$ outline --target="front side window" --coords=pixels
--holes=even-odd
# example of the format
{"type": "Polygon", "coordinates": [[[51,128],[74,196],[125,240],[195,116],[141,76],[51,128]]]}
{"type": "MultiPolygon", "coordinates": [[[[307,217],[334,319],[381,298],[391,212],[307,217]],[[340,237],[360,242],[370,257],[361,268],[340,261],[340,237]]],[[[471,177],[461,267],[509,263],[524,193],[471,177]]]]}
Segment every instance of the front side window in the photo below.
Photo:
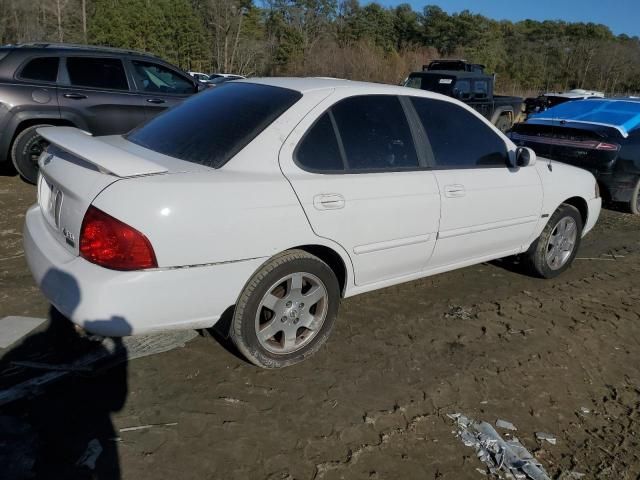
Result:
{"type": "Polygon", "coordinates": [[[127,140],[146,148],[182,160],[215,168],[222,166],[302,97],[300,93],[289,89],[249,83],[229,82],[194,96],[154,118],[128,135],[127,140]]]}
{"type": "Polygon", "coordinates": [[[338,103],[331,108],[343,147],[348,169],[353,170],[389,170],[418,167],[418,160],[410,129],[403,109],[398,98],[394,96],[382,95],[368,95],[348,98],[338,103]]]}
{"type": "Polygon", "coordinates": [[[73,57],[66,58],[66,64],[70,82],[72,86],[119,90],[128,90],[129,88],[124,68],[121,60],[116,58],[73,57]]]}
{"type": "Polygon", "coordinates": [[[154,63],[139,61],[133,61],[134,72],[139,90],[150,93],[173,94],[183,95],[194,93],[195,88],[193,83],[167,68],[154,63]]]}
{"type": "Polygon", "coordinates": [[[508,160],[506,145],[499,135],[482,121],[470,112],[459,106],[446,101],[412,97],[411,100],[423,125],[433,152],[436,167],[442,169],[485,167],[506,167],[508,160]]]}
{"type": "Polygon", "coordinates": [[[46,82],[55,82],[57,78],[59,61],[59,57],[41,57],[39,58],[35,58],[29,61],[24,67],[20,73],[20,78],[27,80],[32,80],[46,82]]]}

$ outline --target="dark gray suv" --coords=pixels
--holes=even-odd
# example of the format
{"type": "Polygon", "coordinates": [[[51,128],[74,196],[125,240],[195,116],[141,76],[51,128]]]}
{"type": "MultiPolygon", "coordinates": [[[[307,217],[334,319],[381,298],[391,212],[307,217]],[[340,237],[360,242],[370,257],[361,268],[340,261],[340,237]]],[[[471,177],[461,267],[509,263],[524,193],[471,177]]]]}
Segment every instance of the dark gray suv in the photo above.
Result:
{"type": "Polygon", "coordinates": [[[97,135],[123,134],[167,108],[206,87],[179,69],[152,55],[119,49],[64,44],[35,43],[0,47],[0,162],[12,161],[19,174],[27,181],[35,183],[37,179],[37,159],[47,144],[37,133],[36,128],[47,125],[71,125],[97,135]]]}

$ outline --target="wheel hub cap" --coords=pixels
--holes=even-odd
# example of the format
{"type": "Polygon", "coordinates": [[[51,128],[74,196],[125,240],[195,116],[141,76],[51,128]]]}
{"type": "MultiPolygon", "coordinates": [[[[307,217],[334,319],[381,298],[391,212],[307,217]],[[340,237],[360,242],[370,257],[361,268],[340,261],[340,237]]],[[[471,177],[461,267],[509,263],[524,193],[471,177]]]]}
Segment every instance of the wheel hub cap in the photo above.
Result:
{"type": "Polygon", "coordinates": [[[546,262],[550,269],[557,270],[563,267],[569,260],[574,250],[577,238],[577,225],[575,221],[572,217],[567,216],[562,218],[555,226],[547,243],[546,256],[546,262]]]}
{"type": "Polygon", "coordinates": [[[257,309],[255,324],[257,339],[261,346],[271,353],[280,354],[287,354],[295,352],[311,342],[324,323],[328,308],[328,296],[326,288],[321,280],[313,274],[305,273],[295,273],[284,277],[272,285],[262,299],[257,309]]]}

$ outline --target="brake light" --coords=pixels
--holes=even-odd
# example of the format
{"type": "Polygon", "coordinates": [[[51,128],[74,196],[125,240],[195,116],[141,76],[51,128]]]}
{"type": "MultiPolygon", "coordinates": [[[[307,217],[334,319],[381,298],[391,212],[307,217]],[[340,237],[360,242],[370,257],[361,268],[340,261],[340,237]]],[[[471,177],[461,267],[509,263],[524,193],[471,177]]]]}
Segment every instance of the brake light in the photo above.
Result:
{"type": "Polygon", "coordinates": [[[148,239],[142,233],[93,206],[89,206],[83,220],[80,236],[80,255],[88,261],[110,269],[119,270],[137,270],[157,267],[157,262],[154,251],[148,239]]]}
{"type": "Polygon", "coordinates": [[[615,144],[601,142],[600,141],[595,148],[596,150],[611,151],[616,151],[619,149],[619,145],[615,144]]]}

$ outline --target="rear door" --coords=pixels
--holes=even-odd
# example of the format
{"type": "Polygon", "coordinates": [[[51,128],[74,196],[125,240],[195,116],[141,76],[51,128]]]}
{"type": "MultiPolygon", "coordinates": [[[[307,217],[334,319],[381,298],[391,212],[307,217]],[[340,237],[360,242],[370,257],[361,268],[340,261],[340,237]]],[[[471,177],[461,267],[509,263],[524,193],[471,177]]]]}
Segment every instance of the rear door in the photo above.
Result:
{"type": "Polygon", "coordinates": [[[439,186],[441,199],[441,216],[436,247],[429,267],[435,268],[444,267],[473,260],[510,254],[526,245],[533,235],[541,213],[543,192],[540,178],[535,167],[508,168],[508,147],[503,138],[481,119],[464,108],[451,102],[424,98],[412,97],[411,101],[426,132],[434,164],[434,172],[439,186]]]}
{"type": "Polygon", "coordinates": [[[116,57],[84,56],[68,56],[62,58],[61,76],[57,92],[60,109],[63,118],[70,119],[79,127],[87,130],[95,135],[124,134],[137,126],[146,119],[145,104],[130,87],[122,60],[116,57]]]}
{"type": "Polygon", "coordinates": [[[440,212],[438,188],[434,177],[416,151],[413,132],[406,117],[403,104],[398,97],[386,95],[365,95],[343,99],[329,107],[319,107],[316,115],[310,115],[296,128],[280,152],[281,168],[291,183],[316,234],[339,243],[349,254],[354,266],[356,285],[365,285],[413,274],[425,269],[434,247],[440,212]]]}
{"type": "Polygon", "coordinates": [[[171,68],[156,62],[136,59],[128,61],[138,94],[145,105],[147,118],[151,118],[171,107],[180,103],[190,96],[197,92],[197,86],[192,79],[171,68]]]}

